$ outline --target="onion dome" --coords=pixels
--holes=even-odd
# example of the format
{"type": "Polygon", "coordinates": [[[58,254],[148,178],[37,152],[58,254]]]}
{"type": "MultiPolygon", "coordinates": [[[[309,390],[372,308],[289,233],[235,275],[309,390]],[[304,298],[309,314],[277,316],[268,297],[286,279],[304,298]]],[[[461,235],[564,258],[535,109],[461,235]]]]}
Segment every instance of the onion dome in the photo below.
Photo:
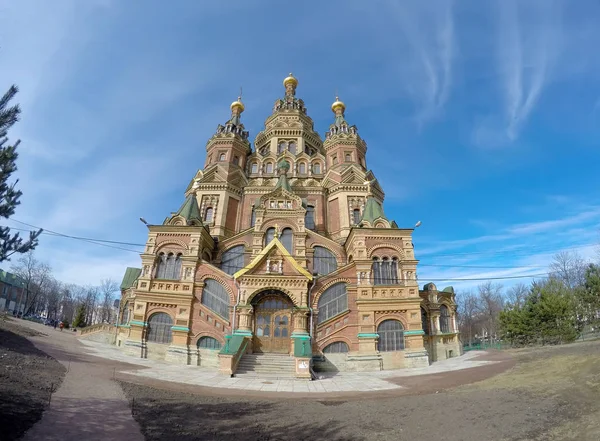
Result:
{"type": "Polygon", "coordinates": [[[298,84],[298,80],[294,77],[292,73],[290,73],[289,76],[284,79],[283,82],[284,87],[287,87],[288,84],[291,84],[293,88],[296,88],[298,84]]]}
{"type": "Polygon", "coordinates": [[[230,108],[232,111],[233,113],[234,109],[239,109],[239,113],[242,113],[245,109],[245,107],[241,100],[241,95],[238,99],[231,104],[230,108]]]}
{"type": "Polygon", "coordinates": [[[334,113],[337,113],[337,110],[340,109],[343,115],[346,107],[344,103],[338,99],[340,98],[336,96],[336,100],[335,101],[332,105],[331,108],[334,113]]]}

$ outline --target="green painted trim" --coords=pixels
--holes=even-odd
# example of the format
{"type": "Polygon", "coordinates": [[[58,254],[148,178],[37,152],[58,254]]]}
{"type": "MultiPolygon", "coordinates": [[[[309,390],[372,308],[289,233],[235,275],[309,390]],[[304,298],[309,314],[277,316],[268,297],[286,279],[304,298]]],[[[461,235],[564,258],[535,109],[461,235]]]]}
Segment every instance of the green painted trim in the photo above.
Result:
{"type": "Polygon", "coordinates": [[[172,326],[172,328],[171,329],[175,331],[182,331],[189,332],[189,328],[188,327],[180,326],[172,326]]]}
{"type": "Polygon", "coordinates": [[[310,339],[310,335],[308,333],[304,332],[300,332],[296,333],[297,332],[292,332],[291,337],[293,339],[301,339],[308,340],[310,339]]]}
{"type": "Polygon", "coordinates": [[[294,338],[294,357],[312,358],[312,350],[311,345],[308,338],[294,338]]]}
{"type": "Polygon", "coordinates": [[[147,322],[140,321],[134,320],[130,320],[130,325],[132,325],[143,326],[143,327],[147,326],[147,322]]]}
{"type": "Polygon", "coordinates": [[[416,330],[412,331],[404,331],[404,335],[425,335],[425,332],[422,330],[416,330]]]}
{"type": "Polygon", "coordinates": [[[119,328],[130,328],[132,327],[128,324],[124,324],[122,325],[118,325],[119,328]]]}
{"type": "Polygon", "coordinates": [[[252,337],[252,335],[253,335],[251,331],[249,331],[235,330],[233,333],[233,335],[237,335],[244,336],[252,337]]]}
{"type": "Polygon", "coordinates": [[[359,333],[358,336],[359,339],[364,338],[379,338],[379,334],[375,333],[359,333]]]}
{"type": "Polygon", "coordinates": [[[219,352],[219,354],[226,355],[236,355],[240,350],[244,350],[247,344],[248,340],[247,336],[241,335],[225,335],[226,343],[219,352]]]}

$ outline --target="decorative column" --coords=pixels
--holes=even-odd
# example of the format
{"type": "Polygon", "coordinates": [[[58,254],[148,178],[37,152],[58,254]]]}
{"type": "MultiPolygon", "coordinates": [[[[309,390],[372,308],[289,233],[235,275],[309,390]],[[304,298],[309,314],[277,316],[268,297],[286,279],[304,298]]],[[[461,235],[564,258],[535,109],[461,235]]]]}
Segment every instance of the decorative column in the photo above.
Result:
{"type": "Polygon", "coordinates": [[[238,324],[237,329],[233,330],[233,334],[237,335],[252,336],[252,313],[253,309],[251,305],[243,305],[238,307],[238,324]]]}

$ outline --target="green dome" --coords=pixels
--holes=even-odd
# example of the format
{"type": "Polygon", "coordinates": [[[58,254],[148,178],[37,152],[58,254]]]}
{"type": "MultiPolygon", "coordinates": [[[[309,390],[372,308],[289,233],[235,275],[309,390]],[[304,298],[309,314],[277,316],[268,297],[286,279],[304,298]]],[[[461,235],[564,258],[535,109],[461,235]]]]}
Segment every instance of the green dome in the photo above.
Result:
{"type": "Polygon", "coordinates": [[[278,169],[282,169],[289,170],[290,168],[290,164],[287,160],[283,159],[277,164],[278,169]]]}

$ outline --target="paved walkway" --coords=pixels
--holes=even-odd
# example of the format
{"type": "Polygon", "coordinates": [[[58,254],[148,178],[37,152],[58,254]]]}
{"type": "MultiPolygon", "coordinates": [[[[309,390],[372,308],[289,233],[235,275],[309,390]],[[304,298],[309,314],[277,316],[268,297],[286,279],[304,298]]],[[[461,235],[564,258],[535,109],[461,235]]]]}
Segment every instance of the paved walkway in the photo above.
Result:
{"type": "Polygon", "coordinates": [[[320,379],[316,381],[311,381],[288,379],[242,378],[232,378],[218,374],[214,369],[203,368],[195,366],[170,364],[162,361],[137,358],[125,354],[115,347],[106,344],[80,339],[89,355],[146,367],[142,369],[119,370],[120,373],[139,376],[158,380],[204,387],[233,389],[250,391],[300,393],[369,392],[396,389],[403,387],[385,379],[392,378],[432,374],[481,366],[494,362],[473,359],[479,355],[473,352],[423,368],[351,373],[319,374],[320,379]]]}
{"type": "Polygon", "coordinates": [[[50,406],[44,413],[42,418],[24,436],[24,441],[87,441],[106,440],[117,441],[123,440],[132,441],[144,440],[138,424],[132,417],[128,402],[120,386],[112,380],[114,363],[108,363],[103,360],[86,356],[78,340],[72,332],[60,331],[34,323],[23,321],[18,324],[46,333],[48,337],[39,336],[30,339],[37,347],[63,364],[68,370],[60,388],[53,394],[50,406]]]}

